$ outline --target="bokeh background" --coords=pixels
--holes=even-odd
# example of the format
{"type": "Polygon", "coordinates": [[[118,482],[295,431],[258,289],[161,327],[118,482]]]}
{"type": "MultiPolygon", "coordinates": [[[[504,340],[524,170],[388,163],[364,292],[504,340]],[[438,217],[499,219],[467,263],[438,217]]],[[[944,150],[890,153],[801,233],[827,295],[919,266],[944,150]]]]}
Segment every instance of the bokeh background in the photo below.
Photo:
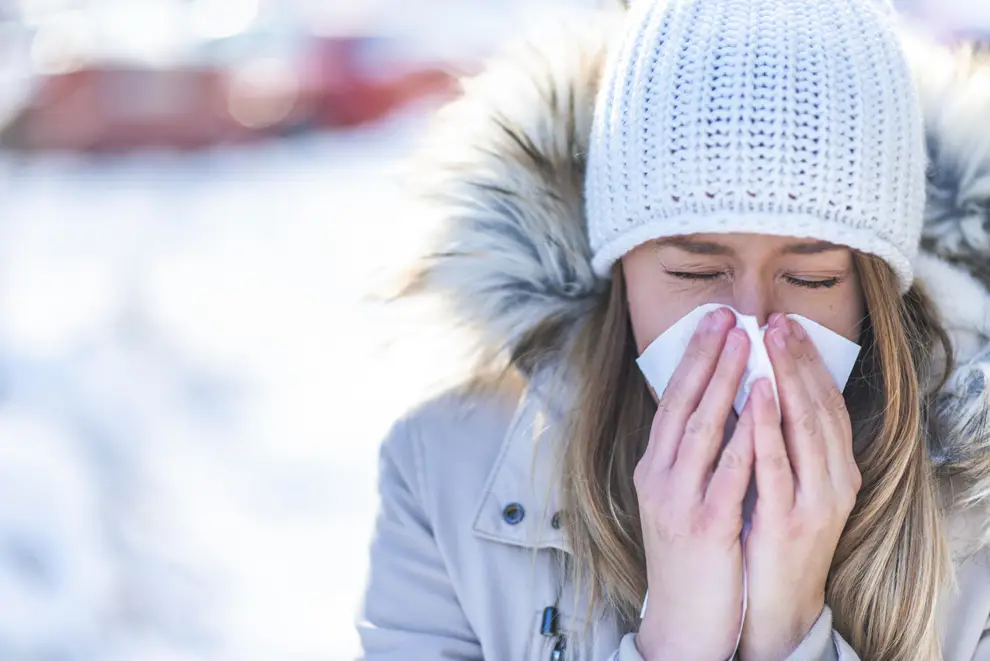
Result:
{"type": "MultiPolygon", "coordinates": [[[[366,573],[366,552],[374,521],[377,444],[387,428],[451,355],[445,346],[362,298],[382,266],[401,261],[423,230],[399,183],[399,167],[425,131],[434,108],[456,94],[455,76],[473,70],[506,39],[563,6],[595,7],[599,0],[0,0],[0,661],[338,661],[360,655],[354,624],[366,573]]],[[[937,38],[990,37],[990,1],[904,0],[901,7],[937,38]]]]}

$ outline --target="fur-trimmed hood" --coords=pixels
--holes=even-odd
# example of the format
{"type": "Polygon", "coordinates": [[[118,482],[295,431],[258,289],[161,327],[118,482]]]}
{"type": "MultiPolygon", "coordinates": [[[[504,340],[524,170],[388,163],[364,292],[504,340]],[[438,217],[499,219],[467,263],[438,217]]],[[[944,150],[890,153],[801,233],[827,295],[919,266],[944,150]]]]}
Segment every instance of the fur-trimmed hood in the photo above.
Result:
{"type": "MultiPolygon", "coordinates": [[[[430,251],[418,265],[409,292],[433,292],[442,295],[458,322],[479,331],[482,359],[506,358],[529,375],[552,361],[609,286],[594,274],[584,222],[583,182],[594,103],[607,44],[620,22],[623,10],[604,12],[573,12],[537,37],[490,61],[481,74],[464,82],[464,95],[441,111],[421,159],[416,164],[420,188],[440,222],[430,251]]],[[[916,275],[936,301],[954,343],[957,365],[935,412],[937,435],[929,444],[934,461],[966,485],[958,501],[990,510],[990,175],[990,59],[970,47],[946,48],[904,30],[903,38],[918,81],[926,122],[930,162],[926,218],[916,275]]]]}

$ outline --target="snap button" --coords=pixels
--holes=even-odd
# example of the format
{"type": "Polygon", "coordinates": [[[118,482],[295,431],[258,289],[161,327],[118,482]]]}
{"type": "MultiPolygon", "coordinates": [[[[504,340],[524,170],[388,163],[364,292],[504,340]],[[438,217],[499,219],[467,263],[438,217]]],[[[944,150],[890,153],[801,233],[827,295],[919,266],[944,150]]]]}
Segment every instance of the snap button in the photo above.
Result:
{"type": "Polygon", "coordinates": [[[556,530],[560,529],[561,525],[561,514],[558,510],[558,512],[554,513],[551,520],[551,524],[552,528],[556,530]]]}
{"type": "Polygon", "coordinates": [[[521,522],[525,516],[525,512],[523,506],[517,503],[511,503],[504,508],[503,513],[503,518],[509,525],[515,525],[521,522]]]}

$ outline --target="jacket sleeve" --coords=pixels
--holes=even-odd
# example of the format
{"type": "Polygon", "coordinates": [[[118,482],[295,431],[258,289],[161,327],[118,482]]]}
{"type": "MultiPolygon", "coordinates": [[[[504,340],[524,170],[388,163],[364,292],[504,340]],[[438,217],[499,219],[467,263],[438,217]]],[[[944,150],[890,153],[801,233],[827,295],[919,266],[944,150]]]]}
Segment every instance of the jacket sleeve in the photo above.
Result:
{"type": "Polygon", "coordinates": [[[628,633],[623,636],[620,642],[619,649],[609,657],[608,661],[645,661],[635,645],[636,633],[628,633]]]}
{"type": "Polygon", "coordinates": [[[394,425],[381,447],[379,462],[379,484],[380,504],[370,549],[370,572],[357,626],[365,661],[483,661],[481,648],[460,605],[433,536],[431,525],[421,506],[421,465],[415,430],[406,420],[394,425]]]}
{"type": "Polygon", "coordinates": [[[818,620],[795,651],[785,661],[860,661],[859,656],[838,633],[832,629],[832,611],[826,604],[818,620]]]}
{"type": "MultiPolygon", "coordinates": [[[[821,615],[799,646],[785,661],[861,661],[856,653],[832,627],[832,615],[829,607],[825,606],[821,615]]],[[[635,646],[635,633],[630,633],[623,637],[619,648],[607,661],[645,661],[635,646]]],[[[988,639],[986,657],[979,657],[973,661],[990,661],[990,641],[988,639]]]]}

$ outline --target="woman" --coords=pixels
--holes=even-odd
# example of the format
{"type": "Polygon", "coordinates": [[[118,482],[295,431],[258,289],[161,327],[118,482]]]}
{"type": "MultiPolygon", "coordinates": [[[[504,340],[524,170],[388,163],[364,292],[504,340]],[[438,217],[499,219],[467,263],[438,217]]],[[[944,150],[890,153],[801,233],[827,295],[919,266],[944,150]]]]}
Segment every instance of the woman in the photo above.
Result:
{"type": "Polygon", "coordinates": [[[490,65],[443,114],[425,168],[431,201],[444,220],[434,252],[422,262],[407,292],[439,292],[461,323],[479,332],[479,361],[471,383],[425,404],[395,425],[381,454],[381,511],[371,551],[371,575],[359,627],[367,659],[725,660],[990,660],[990,565],[986,548],[990,482],[990,394],[986,391],[990,222],[990,74],[981,61],[919,42],[897,27],[887,0],[640,0],[630,9],[574,21],[559,40],[549,39],[490,65]],[[724,309],[707,317],[663,393],[652,393],[634,361],[650,343],[686,313],[712,302],[759,318],[778,384],[780,419],[767,381],[757,384],[737,422],[731,405],[750,346],[724,309]],[[843,397],[808,338],[786,315],[800,313],[863,347],[843,397]],[[742,509],[749,484],[758,493],[751,516],[742,509]]]}

